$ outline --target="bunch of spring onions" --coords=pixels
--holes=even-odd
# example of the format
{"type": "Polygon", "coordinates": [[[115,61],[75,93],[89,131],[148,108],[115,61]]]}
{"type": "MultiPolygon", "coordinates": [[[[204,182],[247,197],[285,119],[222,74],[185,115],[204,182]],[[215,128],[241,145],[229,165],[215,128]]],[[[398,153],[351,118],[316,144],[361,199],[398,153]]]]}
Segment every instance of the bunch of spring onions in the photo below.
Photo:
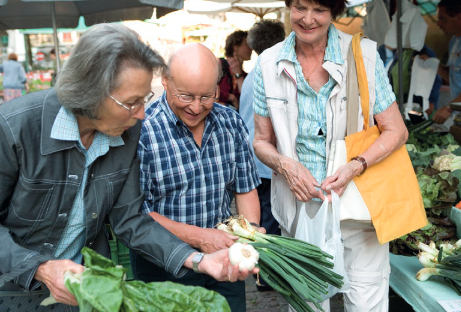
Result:
{"type": "Polygon", "coordinates": [[[319,310],[324,311],[319,304],[322,300],[321,294],[327,294],[328,283],[340,289],[343,284],[343,277],[330,269],[335,265],[331,262],[332,256],[322,251],[319,247],[300,240],[288,237],[259,233],[244,217],[232,217],[217,227],[219,229],[240,237],[238,242],[250,244],[259,252],[259,258],[257,266],[260,270],[259,274],[266,282],[270,286],[281,294],[296,311],[314,311],[304,300],[312,302],[319,310]]]}
{"type": "Polygon", "coordinates": [[[417,247],[421,250],[418,256],[418,261],[425,267],[417,273],[416,278],[420,281],[426,281],[430,276],[435,275],[443,276],[450,284],[453,289],[461,296],[461,239],[454,244],[446,243],[440,244],[439,249],[437,249],[435,244],[432,240],[429,245],[419,242],[417,247]]]}

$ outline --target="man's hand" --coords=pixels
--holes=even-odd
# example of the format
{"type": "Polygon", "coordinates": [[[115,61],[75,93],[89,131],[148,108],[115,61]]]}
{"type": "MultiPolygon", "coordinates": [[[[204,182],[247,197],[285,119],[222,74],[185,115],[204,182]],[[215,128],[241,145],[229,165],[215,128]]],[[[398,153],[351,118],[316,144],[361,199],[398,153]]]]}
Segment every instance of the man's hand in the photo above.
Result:
{"type": "Polygon", "coordinates": [[[279,170],[285,177],[290,187],[290,189],[299,201],[305,202],[309,202],[313,198],[319,198],[324,200],[324,195],[321,191],[316,189],[316,187],[320,187],[320,185],[312,175],[308,169],[304,167],[301,163],[294,160],[288,157],[280,158],[280,162],[278,165],[279,170]]]}
{"type": "Polygon", "coordinates": [[[246,270],[246,269],[239,273],[239,266],[238,264],[231,266],[229,258],[229,249],[223,249],[211,254],[205,254],[203,259],[198,266],[199,272],[207,274],[219,281],[234,282],[238,280],[242,281],[250,275],[258,273],[260,269],[255,268],[251,271],[246,270]]]}
{"type": "Polygon", "coordinates": [[[232,235],[221,230],[215,229],[206,228],[202,228],[196,232],[193,239],[195,243],[191,244],[193,247],[198,248],[205,253],[212,253],[217,251],[223,249],[233,246],[234,242],[240,237],[232,235]]]}
{"type": "Polygon", "coordinates": [[[78,305],[76,300],[74,296],[70,293],[64,284],[64,273],[67,271],[71,271],[75,273],[80,273],[84,271],[84,267],[70,260],[49,260],[49,261],[42,263],[38,268],[35,274],[34,278],[39,281],[43,282],[47,286],[51,293],[51,294],[56,300],[58,302],[69,305],[76,306],[78,305]]]}
{"type": "Polygon", "coordinates": [[[452,112],[448,105],[437,110],[436,111],[434,114],[433,118],[432,118],[435,123],[441,124],[445,122],[450,116],[452,112]]]}

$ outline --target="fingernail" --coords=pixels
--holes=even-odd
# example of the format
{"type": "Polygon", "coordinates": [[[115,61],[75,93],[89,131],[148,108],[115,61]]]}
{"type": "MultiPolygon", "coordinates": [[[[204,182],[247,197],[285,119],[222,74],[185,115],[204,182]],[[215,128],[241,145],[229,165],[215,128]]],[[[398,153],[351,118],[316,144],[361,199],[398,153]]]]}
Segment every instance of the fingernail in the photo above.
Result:
{"type": "Polygon", "coordinates": [[[326,188],[327,191],[330,191],[332,189],[331,185],[328,185],[326,188]]]}

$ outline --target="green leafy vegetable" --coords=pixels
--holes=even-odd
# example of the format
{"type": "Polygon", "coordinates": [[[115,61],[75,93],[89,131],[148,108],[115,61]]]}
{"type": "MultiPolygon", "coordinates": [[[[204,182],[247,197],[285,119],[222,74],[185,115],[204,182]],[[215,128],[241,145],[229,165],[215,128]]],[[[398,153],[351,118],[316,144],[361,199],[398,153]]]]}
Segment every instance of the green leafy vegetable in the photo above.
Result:
{"type": "Polygon", "coordinates": [[[141,281],[124,281],[125,268],[117,266],[110,260],[100,255],[85,246],[82,251],[85,260],[86,268],[82,274],[75,274],[71,272],[65,272],[65,285],[76,298],[81,312],[116,312],[161,311],[221,311],[230,312],[230,308],[225,298],[219,294],[201,287],[189,286],[171,282],[159,282],[145,283],[141,281]]]}

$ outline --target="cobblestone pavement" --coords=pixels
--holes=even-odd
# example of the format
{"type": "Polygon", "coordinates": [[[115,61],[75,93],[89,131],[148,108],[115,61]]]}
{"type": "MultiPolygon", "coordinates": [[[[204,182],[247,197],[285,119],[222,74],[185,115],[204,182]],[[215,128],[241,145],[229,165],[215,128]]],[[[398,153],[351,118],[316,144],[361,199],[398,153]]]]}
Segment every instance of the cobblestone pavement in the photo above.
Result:
{"type": "MultiPolygon", "coordinates": [[[[246,303],[247,311],[252,312],[288,312],[288,305],[284,298],[279,294],[275,291],[257,291],[255,283],[255,279],[253,277],[249,277],[246,281],[246,303]]],[[[343,298],[341,294],[337,294],[330,299],[330,312],[343,312],[343,298]]]]}

